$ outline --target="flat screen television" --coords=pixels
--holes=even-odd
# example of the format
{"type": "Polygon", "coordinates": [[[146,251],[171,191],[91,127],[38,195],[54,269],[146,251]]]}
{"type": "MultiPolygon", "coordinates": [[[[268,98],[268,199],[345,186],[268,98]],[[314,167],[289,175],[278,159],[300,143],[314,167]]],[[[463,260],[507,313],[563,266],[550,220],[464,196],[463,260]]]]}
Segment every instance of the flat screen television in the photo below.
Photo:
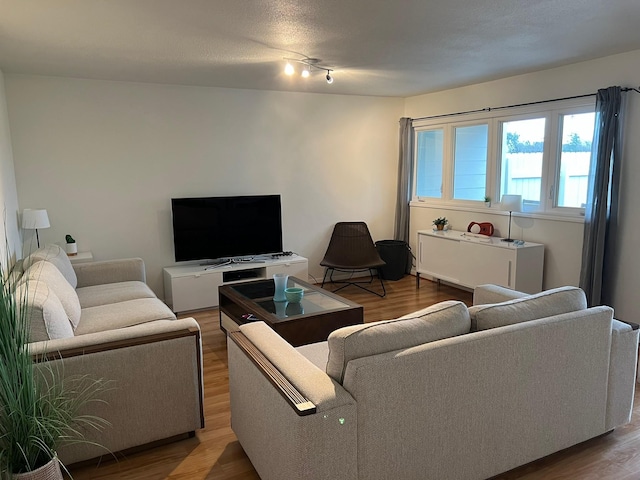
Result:
{"type": "Polygon", "coordinates": [[[211,260],[279,253],[283,251],[280,195],[259,195],[255,196],[239,196],[188,198],[172,198],[174,249],[175,261],[211,260]]]}

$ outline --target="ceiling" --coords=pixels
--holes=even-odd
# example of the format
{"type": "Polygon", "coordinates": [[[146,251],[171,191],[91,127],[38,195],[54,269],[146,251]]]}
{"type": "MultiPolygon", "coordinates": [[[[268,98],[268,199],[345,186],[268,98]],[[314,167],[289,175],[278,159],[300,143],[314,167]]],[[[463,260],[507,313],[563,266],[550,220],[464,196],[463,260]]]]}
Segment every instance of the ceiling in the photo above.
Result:
{"type": "Polygon", "coordinates": [[[0,69],[4,72],[127,81],[326,93],[406,97],[640,49],[640,0],[227,0],[0,0],[0,69]],[[307,79],[285,75],[283,57],[300,58],[304,56],[318,58],[323,65],[333,69],[334,83],[329,86],[324,78],[326,72],[319,71],[307,79]]]}

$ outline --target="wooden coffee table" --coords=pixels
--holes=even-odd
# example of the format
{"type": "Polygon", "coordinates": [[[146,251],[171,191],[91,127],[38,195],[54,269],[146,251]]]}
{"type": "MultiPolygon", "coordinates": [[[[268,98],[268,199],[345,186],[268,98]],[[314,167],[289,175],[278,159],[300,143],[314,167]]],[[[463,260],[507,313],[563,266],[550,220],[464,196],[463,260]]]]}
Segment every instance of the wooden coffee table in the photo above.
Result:
{"type": "Polygon", "coordinates": [[[363,323],[363,307],[344,298],[294,277],[289,277],[287,287],[302,287],[305,295],[300,303],[277,302],[273,301],[275,287],[272,279],[232,284],[219,287],[220,328],[226,332],[238,330],[239,325],[254,321],[263,321],[293,346],[325,341],[330,333],[340,327],[363,323]]]}

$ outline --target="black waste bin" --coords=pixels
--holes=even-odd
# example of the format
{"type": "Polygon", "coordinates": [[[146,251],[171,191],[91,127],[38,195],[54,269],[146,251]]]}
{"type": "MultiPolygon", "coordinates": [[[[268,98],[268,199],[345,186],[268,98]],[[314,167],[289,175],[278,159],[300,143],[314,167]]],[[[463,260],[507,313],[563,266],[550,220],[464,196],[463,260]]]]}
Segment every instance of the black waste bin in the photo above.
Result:
{"type": "Polygon", "coordinates": [[[386,280],[400,280],[405,274],[411,258],[410,249],[406,242],[398,240],[381,240],[374,243],[380,256],[386,263],[380,270],[382,278],[386,280]]]}

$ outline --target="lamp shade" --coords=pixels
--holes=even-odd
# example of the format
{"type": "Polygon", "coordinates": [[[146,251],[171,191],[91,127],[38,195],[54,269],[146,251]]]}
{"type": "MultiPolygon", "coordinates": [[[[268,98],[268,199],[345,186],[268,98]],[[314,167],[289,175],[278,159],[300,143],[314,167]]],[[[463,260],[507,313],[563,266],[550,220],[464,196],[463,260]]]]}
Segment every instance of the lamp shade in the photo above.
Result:
{"type": "Polygon", "coordinates": [[[505,211],[514,212],[522,212],[522,195],[516,195],[506,194],[502,196],[501,203],[501,210],[505,211]]]}
{"type": "Polygon", "coordinates": [[[47,210],[45,209],[26,209],[23,211],[22,224],[23,229],[35,229],[50,228],[50,223],[48,217],[47,210]]]}

